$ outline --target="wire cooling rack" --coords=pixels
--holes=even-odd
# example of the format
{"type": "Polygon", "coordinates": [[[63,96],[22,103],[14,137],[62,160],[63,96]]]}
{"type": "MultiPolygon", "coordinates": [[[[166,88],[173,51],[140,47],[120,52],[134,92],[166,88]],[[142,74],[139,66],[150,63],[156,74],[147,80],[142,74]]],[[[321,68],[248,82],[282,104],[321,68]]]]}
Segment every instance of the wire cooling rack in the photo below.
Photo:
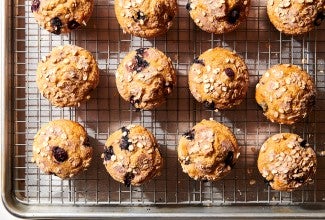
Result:
{"type": "Polygon", "coordinates": [[[318,153],[324,150],[325,132],[325,76],[324,72],[325,42],[325,29],[323,25],[315,31],[303,36],[292,37],[281,34],[271,25],[266,14],[265,0],[253,1],[248,19],[234,32],[222,35],[212,35],[199,30],[192,22],[185,8],[186,0],[178,0],[179,12],[173,26],[167,35],[150,40],[133,37],[121,31],[115,17],[113,0],[97,0],[92,17],[88,23],[87,27],[65,36],[56,36],[47,32],[39,27],[30,11],[30,0],[12,0],[12,10],[11,27],[12,37],[11,52],[13,61],[11,74],[12,110],[12,160],[11,169],[12,173],[13,195],[20,203],[37,205],[62,204],[95,205],[103,204],[132,205],[152,205],[165,204],[179,207],[184,205],[197,204],[212,206],[232,204],[285,205],[325,203],[325,162],[323,157],[318,157],[318,171],[314,183],[292,193],[273,191],[265,184],[259,174],[256,165],[258,150],[267,137],[278,132],[294,132],[305,138],[318,153]],[[100,84],[92,95],[92,99],[77,108],[55,108],[39,94],[35,81],[37,63],[45,55],[50,52],[53,47],[65,44],[75,44],[92,52],[98,62],[100,70],[100,84]],[[187,72],[193,59],[206,50],[218,46],[234,50],[245,59],[250,74],[250,85],[246,100],[240,106],[230,110],[216,112],[203,109],[190,94],[187,82],[187,72]],[[154,46],[171,58],[177,71],[177,85],[167,103],[155,110],[137,112],[119,97],[115,83],[115,72],[120,61],[131,49],[154,46]],[[214,183],[191,180],[182,170],[177,160],[177,145],[179,137],[196,123],[207,118],[213,118],[231,128],[238,140],[241,150],[241,155],[232,173],[223,179],[214,183]],[[259,78],[270,66],[279,63],[292,63],[300,66],[312,75],[318,90],[316,107],[307,119],[293,126],[282,126],[268,122],[257,106],[254,98],[255,86],[259,78]],[[107,174],[100,158],[105,141],[110,133],[129,123],[141,124],[153,132],[160,144],[162,154],[165,160],[165,165],[161,176],[140,187],[128,187],[116,182],[107,174]],[[93,161],[89,170],[70,180],[62,180],[55,176],[43,174],[31,161],[33,137],[42,124],[58,118],[75,120],[85,126],[95,150],[93,161]]]}

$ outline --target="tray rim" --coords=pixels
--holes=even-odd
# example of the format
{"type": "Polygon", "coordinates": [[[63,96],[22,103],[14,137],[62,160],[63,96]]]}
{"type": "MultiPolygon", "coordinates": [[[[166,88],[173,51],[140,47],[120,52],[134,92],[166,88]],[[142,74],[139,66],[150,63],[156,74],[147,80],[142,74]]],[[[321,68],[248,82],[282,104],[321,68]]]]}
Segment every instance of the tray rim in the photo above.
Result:
{"type": "Polygon", "coordinates": [[[177,218],[182,219],[200,217],[212,218],[216,217],[229,218],[297,218],[301,219],[312,218],[325,218],[325,204],[309,204],[282,206],[273,205],[267,206],[252,204],[240,204],[215,206],[209,207],[202,205],[194,205],[184,206],[178,205],[174,206],[170,205],[129,206],[107,205],[55,205],[51,206],[47,205],[33,205],[20,203],[14,196],[12,192],[10,148],[11,128],[11,97],[10,90],[11,80],[10,82],[11,59],[5,59],[11,56],[10,52],[11,48],[11,42],[10,38],[11,34],[11,0],[4,0],[0,2],[0,12],[3,16],[0,22],[0,85],[0,103],[1,107],[0,118],[0,138],[1,160],[0,166],[1,176],[1,180],[0,184],[1,190],[1,201],[8,212],[17,217],[26,218],[49,218],[53,217],[60,218],[103,218],[107,217],[116,218],[123,218],[127,217],[138,218],[177,218]],[[59,211],[53,212],[53,208],[59,208],[59,211]]]}

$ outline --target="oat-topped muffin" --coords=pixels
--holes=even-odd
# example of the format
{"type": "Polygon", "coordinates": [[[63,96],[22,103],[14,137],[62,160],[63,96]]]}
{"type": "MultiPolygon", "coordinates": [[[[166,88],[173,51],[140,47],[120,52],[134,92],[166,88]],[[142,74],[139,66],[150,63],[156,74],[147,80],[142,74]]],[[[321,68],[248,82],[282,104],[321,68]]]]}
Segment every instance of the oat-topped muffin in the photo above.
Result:
{"type": "Polygon", "coordinates": [[[139,125],[129,125],[118,130],[109,136],[105,145],[105,149],[102,155],[107,172],[111,175],[113,179],[122,183],[129,187],[130,185],[137,186],[149,181],[156,176],[160,175],[161,169],[163,165],[163,160],[159,151],[159,146],[155,138],[149,130],[139,125]]]}
{"type": "Polygon", "coordinates": [[[250,3],[250,0],[212,0],[190,0],[186,6],[186,7],[189,12],[191,17],[197,26],[203,30],[210,33],[220,34],[232,31],[236,29],[246,18],[248,15],[250,3]]]}
{"type": "Polygon", "coordinates": [[[85,130],[79,123],[68,120],[61,119],[59,120],[52,121],[42,126],[42,127],[35,136],[33,146],[33,156],[32,161],[35,162],[42,171],[48,174],[53,174],[63,179],[70,178],[85,170],[89,167],[92,158],[93,148],[90,146],[89,139],[85,130]]]}
{"type": "Polygon", "coordinates": [[[270,20],[275,27],[281,32],[287,34],[294,35],[303,34],[308,32],[315,28],[315,26],[319,26],[325,17],[325,0],[268,0],[267,5],[267,12],[270,20]]]}
{"type": "Polygon", "coordinates": [[[31,9],[39,25],[45,29],[50,32],[58,35],[62,33],[68,33],[72,30],[76,29],[82,26],[85,26],[91,15],[93,10],[94,4],[94,0],[31,0],[31,9]]]}
{"type": "Polygon", "coordinates": [[[243,100],[245,98],[249,83],[249,77],[246,65],[242,59],[237,55],[235,53],[225,49],[216,47],[216,48],[208,50],[195,59],[189,70],[189,87],[192,94],[197,101],[203,103],[206,108],[211,110],[220,109],[228,109],[240,104],[243,100]]]}
{"type": "Polygon", "coordinates": [[[188,132],[181,137],[178,146],[178,158],[184,172],[188,174],[192,178],[196,180],[201,180],[216,181],[227,175],[232,169],[236,162],[240,154],[236,138],[230,130],[225,126],[213,120],[203,120],[197,124],[188,132]]]}
{"type": "Polygon", "coordinates": [[[151,110],[166,102],[167,98],[171,93],[176,83],[176,74],[171,61],[166,55],[157,49],[153,48],[140,48],[127,54],[118,67],[116,74],[116,82],[119,93],[124,100],[128,101],[137,109],[151,110]]]}
{"type": "Polygon", "coordinates": [[[281,133],[268,138],[262,146],[259,153],[258,160],[258,169],[262,175],[273,189],[283,191],[292,191],[304,185],[309,182],[312,182],[316,170],[317,162],[315,153],[308,143],[297,135],[290,133],[281,133]]]}
{"type": "Polygon", "coordinates": [[[66,45],[64,46],[59,46],[53,49],[50,54],[49,54],[39,62],[37,69],[37,76],[36,80],[40,93],[46,98],[55,106],[60,107],[68,107],[79,106],[80,103],[90,98],[90,92],[96,88],[99,82],[99,73],[97,63],[90,52],[80,47],[72,45],[66,45]]]}
{"type": "Polygon", "coordinates": [[[315,104],[316,89],[312,79],[309,75],[298,66],[286,64],[280,64],[272,67],[264,73],[258,84],[256,86],[256,92],[255,96],[258,104],[262,109],[264,114],[270,121],[282,124],[292,124],[305,118],[315,104]]]}
{"type": "Polygon", "coordinates": [[[150,38],[159,36],[166,33],[172,25],[173,20],[177,12],[177,0],[115,0],[115,5],[114,3],[116,17],[123,31],[136,36],[146,38],[150,38]]]}

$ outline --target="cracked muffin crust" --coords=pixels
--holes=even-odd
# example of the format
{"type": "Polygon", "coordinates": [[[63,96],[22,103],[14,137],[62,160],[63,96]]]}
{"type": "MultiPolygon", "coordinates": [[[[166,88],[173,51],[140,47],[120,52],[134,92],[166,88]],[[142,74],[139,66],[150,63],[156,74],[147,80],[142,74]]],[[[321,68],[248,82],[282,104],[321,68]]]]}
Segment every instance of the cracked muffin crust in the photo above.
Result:
{"type": "Polygon", "coordinates": [[[124,100],[128,101],[137,109],[141,109],[148,110],[153,109],[165,102],[167,98],[171,93],[176,83],[176,74],[171,61],[166,55],[157,49],[153,48],[140,48],[127,54],[119,65],[116,74],[116,81],[118,92],[124,100]]]}
{"type": "Polygon", "coordinates": [[[53,174],[63,179],[70,178],[83,171],[88,168],[92,159],[93,148],[90,146],[89,139],[85,130],[79,123],[68,120],[61,119],[52,121],[42,126],[35,136],[33,146],[33,155],[32,162],[35,162],[40,169],[47,174],[53,174]]]}
{"type": "Polygon", "coordinates": [[[268,0],[267,5],[267,12],[270,20],[273,25],[281,32],[291,35],[295,35],[307,33],[315,28],[315,26],[319,26],[325,17],[325,0],[268,0]]]}
{"type": "Polygon", "coordinates": [[[184,173],[186,173],[192,178],[196,180],[202,180],[215,181],[221,179],[229,173],[235,164],[240,154],[237,141],[232,132],[225,126],[213,120],[203,120],[197,124],[188,132],[183,135],[180,139],[178,147],[178,158],[184,173]]]}
{"type": "Polygon", "coordinates": [[[115,0],[115,12],[118,22],[123,30],[125,32],[135,36],[146,38],[152,38],[166,33],[172,25],[174,17],[176,16],[177,10],[177,0],[115,0]]]}
{"type": "Polygon", "coordinates": [[[313,149],[309,145],[306,140],[304,140],[295,134],[289,133],[283,133],[279,134],[276,134],[267,139],[261,147],[258,158],[258,167],[259,171],[273,189],[283,191],[292,191],[312,181],[315,173],[317,164],[316,155],[313,149]]]}
{"type": "Polygon", "coordinates": [[[197,101],[203,103],[206,108],[211,110],[220,109],[228,109],[240,104],[243,100],[245,98],[249,83],[249,77],[246,65],[242,59],[237,55],[235,53],[225,49],[216,47],[216,48],[208,50],[195,59],[189,70],[189,87],[192,94],[197,101]]]}
{"type": "Polygon", "coordinates": [[[31,10],[33,13],[35,18],[40,26],[50,32],[58,35],[62,33],[68,33],[72,30],[76,29],[82,26],[85,26],[91,15],[93,10],[94,4],[94,0],[31,0],[31,10]]]}
{"type": "Polygon", "coordinates": [[[40,93],[51,102],[54,106],[61,107],[68,107],[79,106],[81,102],[89,99],[90,97],[89,93],[97,87],[99,80],[99,73],[97,64],[90,52],[80,47],[72,45],[67,45],[63,46],[59,46],[53,49],[50,54],[49,54],[40,61],[37,68],[37,76],[36,80],[40,93]]]}
{"type": "Polygon", "coordinates": [[[219,34],[226,33],[237,29],[240,24],[245,20],[248,15],[250,3],[250,0],[189,0],[188,5],[187,3],[186,8],[189,12],[191,17],[197,26],[203,30],[210,33],[219,34]]]}
{"type": "Polygon", "coordinates": [[[307,72],[303,71],[299,66],[287,64],[280,64],[272,67],[264,73],[256,87],[255,97],[258,105],[262,108],[264,114],[270,121],[290,125],[305,118],[315,104],[316,89],[312,79],[307,72]]]}
{"type": "Polygon", "coordinates": [[[117,181],[123,183],[128,187],[131,185],[133,186],[137,186],[149,181],[153,178],[160,175],[161,169],[163,165],[163,160],[159,151],[159,146],[155,138],[149,130],[139,125],[128,125],[130,126],[123,127],[110,135],[106,142],[102,156],[107,172],[117,181]]]}

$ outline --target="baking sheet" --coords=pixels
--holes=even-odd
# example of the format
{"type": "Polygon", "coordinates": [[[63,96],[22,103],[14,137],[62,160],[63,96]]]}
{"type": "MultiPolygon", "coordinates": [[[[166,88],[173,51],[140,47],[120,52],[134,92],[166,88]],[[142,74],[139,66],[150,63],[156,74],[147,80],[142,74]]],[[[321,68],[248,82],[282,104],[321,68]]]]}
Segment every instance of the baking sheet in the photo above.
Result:
{"type": "Polygon", "coordinates": [[[318,170],[314,183],[292,193],[273,191],[265,184],[256,167],[257,154],[260,146],[270,135],[280,132],[293,132],[299,134],[309,142],[319,154],[324,151],[325,131],[324,97],[325,85],[325,28],[323,23],[317,30],[303,36],[292,37],[281,34],[271,25],[266,14],[265,0],[253,1],[247,21],[243,23],[237,31],[222,35],[212,35],[199,30],[192,22],[185,8],[186,0],[179,0],[179,13],[170,31],[164,36],[149,40],[133,37],[122,32],[115,18],[113,0],[96,0],[92,17],[85,28],[64,36],[55,36],[40,28],[30,11],[31,0],[12,0],[11,51],[13,62],[10,74],[12,82],[10,86],[12,110],[10,155],[11,163],[10,167],[12,188],[8,193],[20,204],[35,208],[42,206],[49,208],[62,205],[73,205],[102,207],[103,206],[131,207],[136,206],[149,207],[165,206],[181,210],[185,205],[190,213],[193,205],[199,205],[215,207],[241,205],[245,206],[284,207],[307,205],[325,205],[325,162],[323,157],[318,157],[318,170]],[[35,81],[37,62],[57,45],[75,44],[92,52],[98,62],[100,70],[100,83],[89,101],[78,108],[66,108],[62,109],[51,106],[39,93],[35,81]],[[189,91],[187,81],[187,71],[193,59],[206,50],[217,46],[227,48],[235,51],[244,58],[250,72],[250,85],[246,100],[239,106],[230,110],[216,112],[203,109],[201,105],[194,100],[189,91]],[[166,104],[153,111],[136,111],[120,98],[116,88],[114,75],[119,61],[132,49],[155,46],[171,58],[177,71],[177,85],[166,104]],[[220,181],[214,183],[191,180],[182,170],[177,160],[177,145],[179,137],[196,123],[210,117],[229,126],[236,136],[241,147],[241,155],[232,173],[220,181]],[[299,65],[313,76],[317,89],[316,107],[307,119],[292,126],[283,126],[271,123],[264,117],[254,98],[255,86],[260,76],[271,66],[280,63],[291,63],[299,65]],[[141,124],[154,133],[160,145],[165,165],[161,176],[140,187],[127,187],[116,182],[107,174],[100,158],[104,144],[109,134],[128,123],[141,124]],[[94,159],[89,170],[70,180],[62,180],[57,177],[43,174],[31,161],[33,137],[42,124],[58,118],[75,120],[85,126],[95,150],[94,159]]]}

